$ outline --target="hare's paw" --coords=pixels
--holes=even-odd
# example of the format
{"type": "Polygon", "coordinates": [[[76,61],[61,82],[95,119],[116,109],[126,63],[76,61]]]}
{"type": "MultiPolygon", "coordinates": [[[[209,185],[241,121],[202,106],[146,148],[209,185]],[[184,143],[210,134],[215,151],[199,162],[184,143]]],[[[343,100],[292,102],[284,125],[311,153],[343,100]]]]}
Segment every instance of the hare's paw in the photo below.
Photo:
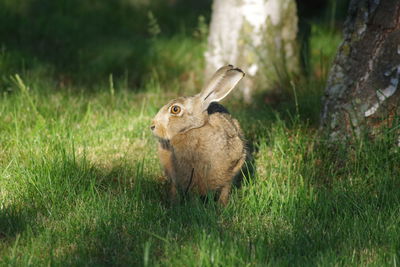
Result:
{"type": "Polygon", "coordinates": [[[231,187],[230,183],[229,185],[224,186],[221,190],[218,201],[222,206],[226,206],[228,204],[229,198],[231,187]]]}

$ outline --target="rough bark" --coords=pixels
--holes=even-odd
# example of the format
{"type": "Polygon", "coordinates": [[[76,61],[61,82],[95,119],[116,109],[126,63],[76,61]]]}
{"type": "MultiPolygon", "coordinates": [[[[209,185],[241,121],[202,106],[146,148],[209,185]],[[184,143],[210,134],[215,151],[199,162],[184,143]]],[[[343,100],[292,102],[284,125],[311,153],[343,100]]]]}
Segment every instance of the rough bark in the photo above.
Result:
{"type": "Polygon", "coordinates": [[[399,111],[400,93],[398,89],[400,74],[400,0],[351,0],[349,8],[349,14],[344,26],[344,40],[340,47],[331,70],[326,88],[321,119],[322,126],[327,129],[332,140],[357,137],[364,133],[373,136],[379,134],[384,126],[390,127],[399,111]]]}
{"type": "Polygon", "coordinates": [[[211,76],[219,67],[228,63],[238,66],[246,72],[247,78],[240,89],[245,100],[250,101],[252,93],[255,87],[265,87],[271,84],[271,80],[277,77],[276,71],[288,73],[297,72],[299,63],[296,45],[297,23],[297,14],[295,0],[213,0],[212,14],[208,44],[208,49],[205,55],[206,63],[206,77],[211,76]]]}

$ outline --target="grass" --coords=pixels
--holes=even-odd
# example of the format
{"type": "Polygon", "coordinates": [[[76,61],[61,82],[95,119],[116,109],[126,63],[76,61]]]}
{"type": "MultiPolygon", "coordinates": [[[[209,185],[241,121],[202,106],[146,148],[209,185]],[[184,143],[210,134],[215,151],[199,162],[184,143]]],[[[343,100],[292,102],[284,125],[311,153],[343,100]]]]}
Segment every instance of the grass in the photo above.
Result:
{"type": "Polygon", "coordinates": [[[80,69],[70,72],[76,61],[62,67],[53,62],[55,55],[46,60],[36,52],[29,56],[26,49],[7,43],[0,55],[1,78],[0,91],[0,266],[77,265],[201,266],[328,265],[398,265],[400,258],[400,187],[399,148],[392,145],[395,131],[389,129],[377,140],[361,140],[347,147],[329,145],[317,129],[320,100],[330,62],[341,35],[318,26],[313,27],[310,43],[311,78],[294,84],[295,95],[272,106],[265,105],[262,99],[248,106],[231,99],[224,102],[234,116],[238,118],[245,132],[253,159],[245,170],[242,186],[233,190],[229,205],[224,209],[212,200],[204,203],[196,197],[173,207],[167,204],[165,183],[156,153],[156,143],[149,130],[150,119],[167,100],[180,94],[192,93],[201,85],[203,40],[195,36],[195,25],[174,35],[165,32],[145,40],[152,45],[139,59],[148,59],[159,67],[149,68],[146,77],[136,78],[123,72],[130,67],[122,61],[112,68],[105,56],[95,64],[100,68],[94,76],[80,73],[80,69]],[[23,58],[30,61],[24,65],[23,58]]]}
{"type": "Polygon", "coordinates": [[[205,204],[195,198],[179,205],[171,207],[167,205],[161,170],[155,152],[155,142],[148,129],[151,118],[169,96],[152,93],[137,93],[117,88],[112,96],[108,88],[95,93],[43,91],[35,88],[25,91],[15,85],[15,93],[3,95],[0,101],[1,149],[0,165],[1,211],[0,223],[1,235],[0,252],[2,265],[123,265],[127,264],[148,265],[265,265],[334,265],[396,264],[399,259],[400,237],[399,151],[385,139],[374,142],[360,142],[351,150],[343,149],[332,151],[324,145],[322,137],[297,114],[287,115],[287,109],[281,111],[261,106],[236,109],[236,104],[228,105],[241,122],[254,148],[254,163],[256,173],[248,175],[241,188],[235,189],[229,206],[223,210],[213,201],[205,204]]]}

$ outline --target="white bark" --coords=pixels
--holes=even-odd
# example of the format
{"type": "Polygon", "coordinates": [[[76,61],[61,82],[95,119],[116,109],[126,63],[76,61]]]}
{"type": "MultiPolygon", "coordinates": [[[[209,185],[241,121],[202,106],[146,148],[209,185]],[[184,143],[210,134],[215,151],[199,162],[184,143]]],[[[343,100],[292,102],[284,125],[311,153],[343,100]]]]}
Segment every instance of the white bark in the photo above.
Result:
{"type": "Polygon", "coordinates": [[[297,32],[297,18],[295,0],[214,0],[212,14],[208,44],[208,49],[205,55],[206,63],[206,76],[210,77],[212,73],[221,66],[229,63],[237,66],[244,70],[248,76],[241,89],[244,99],[250,101],[253,90],[260,85],[265,87],[270,83],[276,69],[291,73],[297,71],[298,67],[298,59],[296,45],[295,41],[297,32]]]}

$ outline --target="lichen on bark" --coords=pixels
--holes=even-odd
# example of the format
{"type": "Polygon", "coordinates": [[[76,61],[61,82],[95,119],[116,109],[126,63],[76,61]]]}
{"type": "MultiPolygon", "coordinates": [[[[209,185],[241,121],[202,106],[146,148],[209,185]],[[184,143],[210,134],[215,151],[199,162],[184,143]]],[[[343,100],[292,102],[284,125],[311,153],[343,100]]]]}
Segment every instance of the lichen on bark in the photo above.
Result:
{"type": "Polygon", "coordinates": [[[329,75],[323,103],[323,109],[321,115],[321,126],[329,131],[330,138],[334,140],[360,136],[363,132],[373,136],[379,134],[383,126],[389,125],[393,122],[394,114],[400,114],[399,106],[400,94],[397,88],[400,71],[400,55],[397,50],[400,43],[400,1],[396,0],[377,1],[363,0],[354,0],[350,2],[348,17],[344,26],[344,40],[338,51],[329,75]]]}

